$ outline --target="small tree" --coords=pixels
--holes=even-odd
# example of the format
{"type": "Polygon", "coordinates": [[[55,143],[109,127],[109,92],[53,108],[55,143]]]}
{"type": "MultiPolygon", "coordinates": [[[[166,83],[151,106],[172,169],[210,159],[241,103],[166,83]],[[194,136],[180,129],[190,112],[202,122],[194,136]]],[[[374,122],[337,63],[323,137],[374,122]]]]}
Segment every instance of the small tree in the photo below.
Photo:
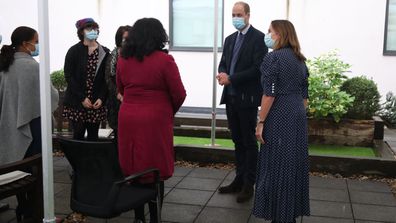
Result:
{"type": "Polygon", "coordinates": [[[379,100],[380,102],[380,95],[378,91],[377,86],[374,81],[363,76],[359,76],[361,77],[356,77],[346,80],[341,87],[341,90],[346,92],[354,97],[355,99],[352,105],[348,110],[346,117],[353,119],[370,119],[375,113],[379,111],[380,107],[379,100]]]}
{"type": "Polygon", "coordinates": [[[337,51],[332,51],[311,60],[307,60],[307,65],[310,73],[309,82],[309,105],[308,112],[311,117],[318,118],[332,116],[336,122],[339,122],[342,116],[346,113],[354,100],[354,97],[344,91],[339,90],[341,86],[347,78],[344,74],[349,71],[350,65],[342,61],[338,58],[337,51]]]}

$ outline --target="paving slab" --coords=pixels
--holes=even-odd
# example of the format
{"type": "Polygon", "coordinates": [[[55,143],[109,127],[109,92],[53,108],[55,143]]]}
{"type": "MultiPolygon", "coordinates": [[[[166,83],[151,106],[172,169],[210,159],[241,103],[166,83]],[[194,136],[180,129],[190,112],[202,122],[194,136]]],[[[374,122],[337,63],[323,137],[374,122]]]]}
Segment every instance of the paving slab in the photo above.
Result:
{"type": "Polygon", "coordinates": [[[215,169],[207,168],[195,168],[195,169],[191,171],[188,175],[189,177],[204,178],[215,179],[219,179],[223,180],[230,171],[226,170],[215,169]]]}
{"type": "Polygon", "coordinates": [[[310,199],[313,200],[333,201],[345,202],[349,202],[349,198],[348,191],[346,190],[335,189],[323,188],[317,188],[311,187],[309,193],[310,191],[310,199]]]}
{"type": "Polygon", "coordinates": [[[202,178],[188,177],[184,177],[181,182],[176,185],[176,188],[192,189],[199,190],[204,190],[213,191],[217,190],[217,189],[222,181],[223,180],[217,179],[208,179],[202,178]]]}
{"type": "Polygon", "coordinates": [[[381,182],[370,181],[364,180],[353,180],[349,179],[347,180],[348,188],[351,191],[358,191],[377,192],[384,192],[391,193],[391,191],[389,185],[385,183],[381,182]]]}
{"type": "Polygon", "coordinates": [[[220,194],[217,192],[215,192],[215,193],[211,198],[208,203],[207,206],[212,207],[220,207],[225,208],[238,209],[251,210],[253,206],[253,198],[247,202],[243,203],[237,203],[236,200],[236,194],[220,194]]]}
{"type": "Polygon", "coordinates": [[[311,215],[314,216],[326,217],[335,218],[353,219],[351,207],[350,203],[341,202],[337,202],[321,201],[311,200],[310,203],[311,215]]]}
{"type": "Polygon", "coordinates": [[[393,194],[391,193],[379,193],[375,192],[355,191],[350,191],[351,201],[353,203],[368,204],[386,206],[395,206],[396,208],[396,200],[393,194]]]}
{"type": "Polygon", "coordinates": [[[179,176],[183,177],[189,174],[194,168],[182,167],[175,167],[173,176],[179,176]]]}
{"type": "MultiPolygon", "coordinates": [[[[256,216],[251,215],[249,219],[248,223],[271,223],[271,221],[266,220],[258,218],[254,217],[256,216]]],[[[302,219],[303,218],[299,217],[296,219],[296,223],[301,223],[302,221],[302,219]]]]}
{"type": "Polygon", "coordinates": [[[178,176],[174,176],[164,181],[164,186],[167,187],[173,187],[177,185],[183,178],[183,177],[178,176]]]}
{"type": "Polygon", "coordinates": [[[354,220],[352,219],[334,218],[329,217],[325,217],[309,216],[310,217],[304,216],[302,219],[302,223],[354,223],[354,220]]]}
{"type": "Polygon", "coordinates": [[[170,203],[186,204],[193,205],[205,205],[211,197],[214,193],[209,191],[191,190],[174,188],[165,198],[164,201],[170,203]]]}
{"type": "Polygon", "coordinates": [[[199,223],[238,223],[247,222],[248,219],[250,215],[250,211],[248,210],[234,209],[230,209],[214,207],[205,207],[201,213],[199,215],[196,221],[194,222],[199,223]]]}
{"type": "Polygon", "coordinates": [[[366,220],[375,221],[392,222],[392,223],[396,222],[396,207],[382,206],[375,205],[357,204],[352,204],[353,212],[354,212],[354,216],[356,220],[366,220]]]}
{"type": "Polygon", "coordinates": [[[201,211],[203,207],[203,206],[188,205],[178,204],[174,204],[164,203],[162,209],[162,221],[175,222],[193,222],[198,215],[201,211]]]}
{"type": "Polygon", "coordinates": [[[347,188],[346,179],[326,178],[315,176],[310,176],[309,179],[310,183],[310,187],[326,188],[333,189],[339,189],[346,190],[347,188]]]}

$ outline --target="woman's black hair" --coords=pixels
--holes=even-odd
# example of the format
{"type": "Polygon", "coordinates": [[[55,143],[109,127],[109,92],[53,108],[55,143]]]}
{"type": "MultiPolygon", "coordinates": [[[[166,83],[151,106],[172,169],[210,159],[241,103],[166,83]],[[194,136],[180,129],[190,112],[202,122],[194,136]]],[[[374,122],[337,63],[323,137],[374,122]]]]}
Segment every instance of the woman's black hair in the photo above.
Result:
{"type": "Polygon", "coordinates": [[[168,36],[160,21],[154,18],[142,18],[135,22],[133,26],[129,31],[125,43],[122,47],[121,52],[121,56],[124,58],[136,57],[139,61],[143,61],[144,57],[149,55],[155,51],[168,51],[163,49],[168,41],[168,36]]]}
{"type": "Polygon", "coordinates": [[[128,31],[128,30],[132,28],[131,26],[127,25],[125,26],[120,26],[117,31],[115,37],[115,41],[116,47],[121,47],[124,33],[128,31]]]}
{"type": "Polygon", "coordinates": [[[33,40],[34,36],[37,32],[37,31],[29,27],[24,26],[20,26],[14,30],[11,36],[11,40],[12,44],[10,45],[3,45],[0,52],[0,72],[5,71],[3,72],[7,72],[9,68],[12,64],[14,60],[14,55],[16,51],[23,43],[23,42],[27,42],[31,40],[33,40]]]}
{"type": "Polygon", "coordinates": [[[77,34],[79,39],[82,41],[84,40],[84,29],[88,28],[97,29],[98,29],[98,35],[99,33],[99,27],[98,23],[94,22],[88,22],[86,23],[82,26],[77,29],[77,34]]]}

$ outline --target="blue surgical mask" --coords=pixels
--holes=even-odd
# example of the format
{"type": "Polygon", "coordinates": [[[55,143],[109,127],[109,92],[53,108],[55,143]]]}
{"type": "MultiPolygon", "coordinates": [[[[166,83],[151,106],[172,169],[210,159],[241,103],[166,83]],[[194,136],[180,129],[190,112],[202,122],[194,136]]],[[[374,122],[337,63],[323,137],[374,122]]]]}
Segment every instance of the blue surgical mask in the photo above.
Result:
{"type": "Polygon", "coordinates": [[[85,31],[85,38],[89,40],[96,40],[98,37],[98,31],[96,30],[93,30],[89,31],[85,31]]]}
{"type": "Polygon", "coordinates": [[[275,45],[275,41],[271,38],[272,34],[270,33],[269,33],[265,35],[264,40],[265,43],[267,47],[273,49],[274,45],[275,45]]]}
{"type": "Polygon", "coordinates": [[[238,30],[242,30],[246,25],[243,17],[233,17],[232,20],[234,27],[238,30]]]}
{"type": "Polygon", "coordinates": [[[39,44],[38,43],[34,44],[27,42],[30,44],[35,46],[35,51],[30,51],[30,55],[34,57],[39,55],[39,44]]]}

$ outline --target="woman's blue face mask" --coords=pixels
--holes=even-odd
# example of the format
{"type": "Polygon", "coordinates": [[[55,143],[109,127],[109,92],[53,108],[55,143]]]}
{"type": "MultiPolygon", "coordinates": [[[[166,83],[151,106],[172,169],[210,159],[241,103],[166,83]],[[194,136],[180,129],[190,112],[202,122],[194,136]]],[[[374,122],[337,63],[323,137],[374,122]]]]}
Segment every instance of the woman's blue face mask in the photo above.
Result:
{"type": "Polygon", "coordinates": [[[89,40],[96,40],[98,37],[98,31],[94,29],[93,29],[89,31],[85,31],[85,38],[89,40]]]}
{"type": "Polygon", "coordinates": [[[30,51],[31,56],[34,56],[32,57],[37,56],[39,55],[39,44],[37,43],[35,44],[28,42],[28,44],[35,46],[35,50],[34,51],[30,51]]]}

